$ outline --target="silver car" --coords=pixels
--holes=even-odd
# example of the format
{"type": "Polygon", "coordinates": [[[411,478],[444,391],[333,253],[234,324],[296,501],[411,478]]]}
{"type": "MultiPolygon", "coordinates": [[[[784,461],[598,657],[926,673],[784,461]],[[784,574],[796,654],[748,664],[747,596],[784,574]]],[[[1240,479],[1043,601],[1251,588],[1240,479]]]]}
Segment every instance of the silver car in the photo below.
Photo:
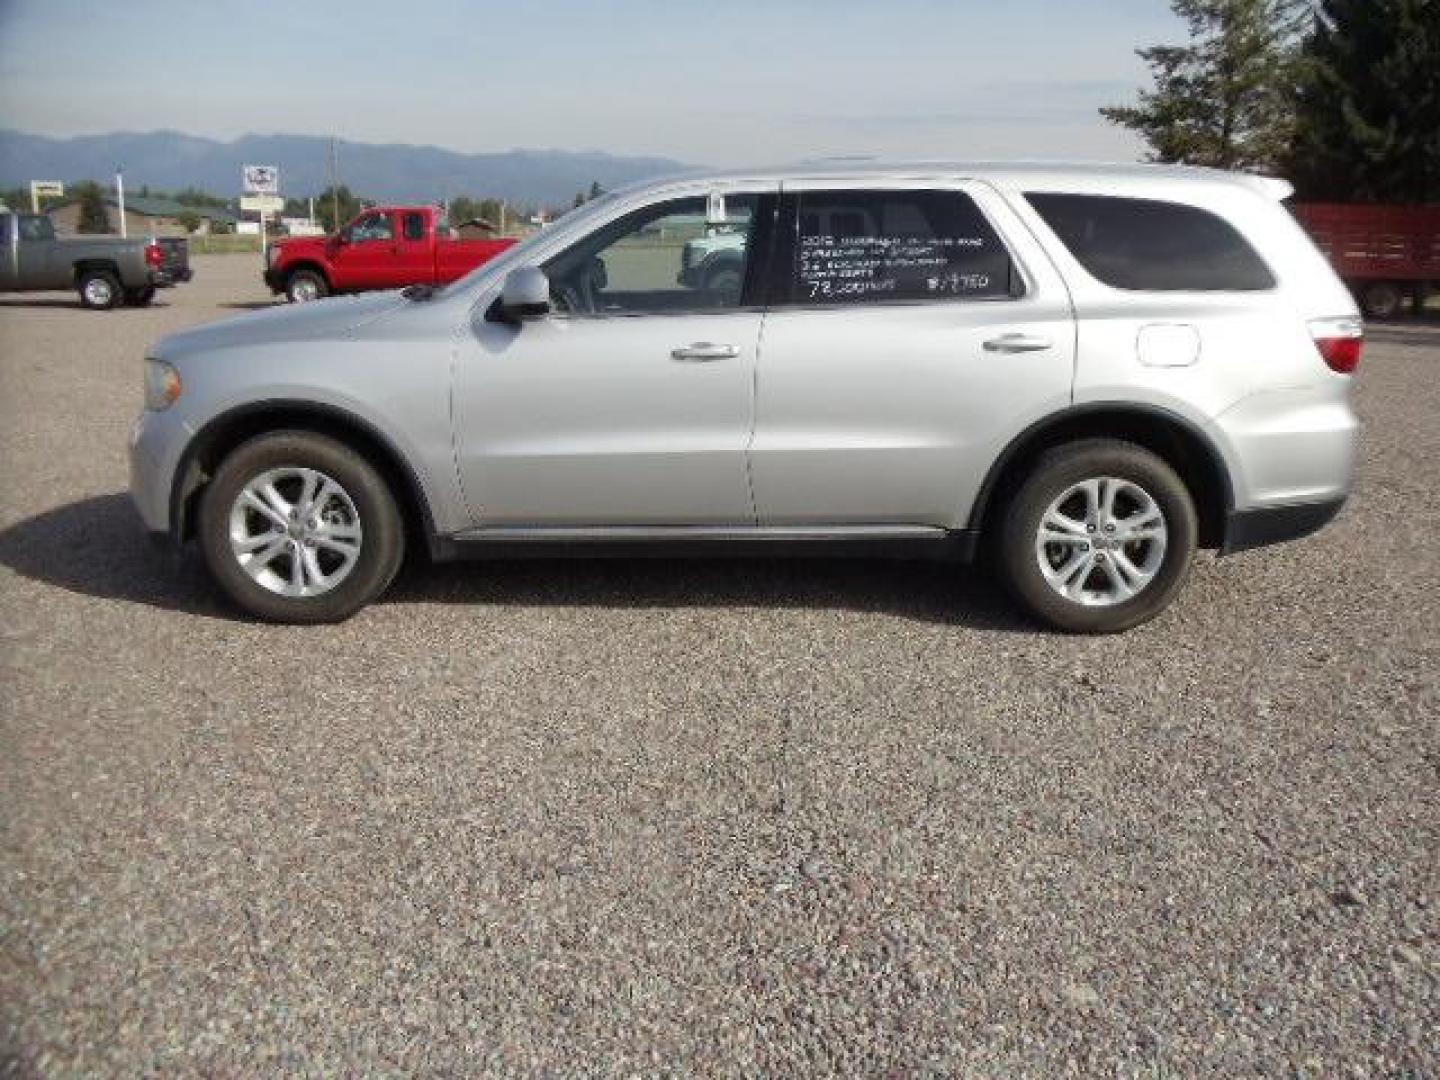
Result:
{"type": "Polygon", "coordinates": [[[132,494],[148,529],[182,542],[194,536],[215,579],[242,608],[267,619],[312,623],[346,618],[386,590],[409,548],[443,559],[514,554],[877,554],[966,561],[986,553],[1020,602],[1040,620],[1072,632],[1120,631],[1156,615],[1178,594],[1198,546],[1227,552],[1308,534],[1335,516],[1351,484],[1358,424],[1348,401],[1363,334],[1353,300],[1282,204],[1289,186],[1271,179],[1171,167],[931,164],[708,175],[655,183],[600,197],[446,289],[416,288],[269,311],[176,334],[157,343],[146,362],[146,405],[131,437],[132,494]]]}

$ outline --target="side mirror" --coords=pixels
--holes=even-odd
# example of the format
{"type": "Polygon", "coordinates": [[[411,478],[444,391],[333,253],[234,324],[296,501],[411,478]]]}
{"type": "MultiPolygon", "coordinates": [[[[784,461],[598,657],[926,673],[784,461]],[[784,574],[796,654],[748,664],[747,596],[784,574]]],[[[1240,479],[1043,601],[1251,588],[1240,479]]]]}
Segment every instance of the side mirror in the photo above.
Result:
{"type": "Polygon", "coordinates": [[[550,289],[548,277],[536,266],[523,266],[511,271],[506,277],[497,307],[497,314],[505,321],[517,324],[546,317],[550,311],[550,289]]]}

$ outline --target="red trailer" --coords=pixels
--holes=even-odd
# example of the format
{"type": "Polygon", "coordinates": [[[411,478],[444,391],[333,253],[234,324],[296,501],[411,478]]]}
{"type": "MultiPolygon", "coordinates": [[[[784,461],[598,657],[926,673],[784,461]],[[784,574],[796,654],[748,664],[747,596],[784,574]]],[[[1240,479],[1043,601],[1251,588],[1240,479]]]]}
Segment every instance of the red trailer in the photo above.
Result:
{"type": "Polygon", "coordinates": [[[1382,319],[1400,314],[1407,294],[1413,297],[1417,312],[1430,289],[1440,285],[1440,205],[1413,206],[1358,204],[1308,203],[1293,206],[1295,214],[1357,298],[1365,315],[1382,319]]]}

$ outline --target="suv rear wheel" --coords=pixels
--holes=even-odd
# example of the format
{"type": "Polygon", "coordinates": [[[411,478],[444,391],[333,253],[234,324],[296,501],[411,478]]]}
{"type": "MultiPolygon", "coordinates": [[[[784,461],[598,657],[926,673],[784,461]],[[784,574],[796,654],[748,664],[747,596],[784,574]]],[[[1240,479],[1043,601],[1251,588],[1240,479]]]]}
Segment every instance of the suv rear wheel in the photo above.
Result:
{"type": "Polygon", "coordinates": [[[999,560],[1006,582],[1032,614],[1062,630],[1086,633],[1116,633],[1151,619],[1172,602],[1187,577],[1197,544],[1197,519],[1192,496],[1175,471],[1158,456],[1132,443],[1095,439],[1066,444],[1043,453],[1006,509],[1001,527],[999,560]]]}
{"type": "Polygon", "coordinates": [[[199,526],[201,548],[210,573],[232,599],[244,609],[267,620],[303,623],[335,622],[347,618],[384,591],[398,571],[403,553],[403,527],[393,496],[383,478],[363,457],[331,438],[304,431],[281,431],[254,438],[226,457],[203,496],[199,526]]]}

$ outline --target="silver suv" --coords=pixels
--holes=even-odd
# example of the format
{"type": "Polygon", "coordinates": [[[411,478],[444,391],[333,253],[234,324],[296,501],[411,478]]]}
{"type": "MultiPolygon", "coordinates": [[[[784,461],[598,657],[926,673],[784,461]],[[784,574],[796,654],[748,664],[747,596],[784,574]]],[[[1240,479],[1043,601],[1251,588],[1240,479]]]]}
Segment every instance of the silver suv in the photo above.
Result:
{"type": "Polygon", "coordinates": [[[1159,613],[1180,590],[1198,546],[1230,551],[1308,534],[1334,517],[1350,487],[1358,424],[1348,402],[1363,333],[1352,299],[1281,203],[1290,189],[1280,181],[1181,168],[938,165],[715,175],[649,184],[599,198],[450,287],[334,299],[185,331],[157,343],[146,364],[146,407],[132,433],[132,493],[148,528],[181,541],[196,536],[212,575],[240,606],[264,618],[297,622],[342,620],[386,590],[409,546],[440,560],[476,555],[863,553],[968,560],[986,552],[1021,603],[1041,620],[1073,632],[1123,631],[1159,613]],[[694,272],[720,256],[730,273],[694,272]]]}

